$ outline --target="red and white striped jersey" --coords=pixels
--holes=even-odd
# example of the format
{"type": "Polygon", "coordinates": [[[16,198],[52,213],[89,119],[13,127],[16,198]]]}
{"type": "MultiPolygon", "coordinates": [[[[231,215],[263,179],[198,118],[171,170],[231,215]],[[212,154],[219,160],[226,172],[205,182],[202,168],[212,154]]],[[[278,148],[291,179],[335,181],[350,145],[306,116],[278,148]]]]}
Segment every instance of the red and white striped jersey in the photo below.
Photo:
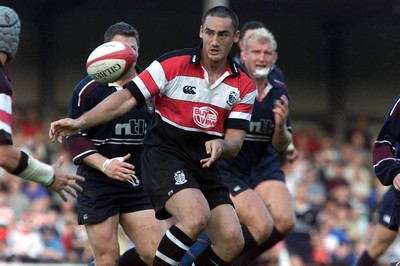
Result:
{"type": "Polygon", "coordinates": [[[8,78],[2,65],[0,63],[0,143],[6,143],[13,144],[12,137],[12,124],[11,126],[12,118],[12,113],[13,93],[10,82],[8,78]]]}
{"type": "Polygon", "coordinates": [[[166,54],[157,59],[144,71],[124,86],[130,90],[140,105],[147,99],[154,97],[156,114],[144,143],[146,145],[165,145],[169,143],[174,146],[180,145],[193,147],[194,143],[198,143],[199,147],[204,151],[204,141],[223,136],[227,128],[231,128],[247,130],[251,116],[255,95],[255,86],[249,76],[229,57],[225,73],[211,85],[208,81],[207,71],[200,64],[200,47],[195,48],[178,50],[166,54]]]}

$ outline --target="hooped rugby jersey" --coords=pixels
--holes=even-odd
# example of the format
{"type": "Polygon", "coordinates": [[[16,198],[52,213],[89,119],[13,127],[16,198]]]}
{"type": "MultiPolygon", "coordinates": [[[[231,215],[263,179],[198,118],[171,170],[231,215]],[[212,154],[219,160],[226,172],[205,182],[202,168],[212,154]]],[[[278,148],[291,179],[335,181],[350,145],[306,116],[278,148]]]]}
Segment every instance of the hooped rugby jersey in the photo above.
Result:
{"type": "Polygon", "coordinates": [[[170,146],[189,153],[190,158],[196,161],[206,157],[204,143],[209,140],[223,136],[226,129],[230,128],[247,130],[255,97],[255,86],[247,74],[229,57],[225,73],[211,85],[208,81],[207,73],[200,63],[200,52],[201,46],[196,48],[179,50],[167,53],[156,60],[138,76],[123,86],[129,89],[140,105],[148,98],[154,97],[156,115],[152,122],[144,143],[145,145],[170,146]]]}
{"type": "Polygon", "coordinates": [[[13,93],[12,88],[9,80],[5,72],[4,68],[2,64],[0,64],[0,142],[3,143],[13,144],[12,135],[12,115],[13,93]]]}
{"type": "Polygon", "coordinates": [[[383,185],[387,186],[392,184],[395,176],[400,173],[400,157],[399,153],[400,143],[400,95],[392,102],[391,106],[374,144],[373,153],[373,168],[376,175],[383,185]]]}

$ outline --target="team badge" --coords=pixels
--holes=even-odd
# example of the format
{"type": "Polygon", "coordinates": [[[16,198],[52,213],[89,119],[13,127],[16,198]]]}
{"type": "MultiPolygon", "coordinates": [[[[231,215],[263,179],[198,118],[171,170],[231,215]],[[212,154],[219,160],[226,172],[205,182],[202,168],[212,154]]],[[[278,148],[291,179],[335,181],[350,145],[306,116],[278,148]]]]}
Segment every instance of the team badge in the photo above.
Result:
{"type": "Polygon", "coordinates": [[[216,126],[218,119],[218,112],[214,109],[210,107],[206,106],[202,106],[204,107],[194,107],[193,112],[193,119],[196,124],[197,125],[202,128],[213,128],[216,126]]]}
{"type": "Polygon", "coordinates": [[[181,185],[186,183],[187,181],[185,177],[185,175],[183,171],[181,170],[174,173],[175,182],[175,185],[181,185]]]}
{"type": "Polygon", "coordinates": [[[233,91],[231,91],[228,97],[228,99],[226,103],[230,106],[232,107],[234,105],[238,102],[239,98],[239,94],[237,92],[233,91]]]}

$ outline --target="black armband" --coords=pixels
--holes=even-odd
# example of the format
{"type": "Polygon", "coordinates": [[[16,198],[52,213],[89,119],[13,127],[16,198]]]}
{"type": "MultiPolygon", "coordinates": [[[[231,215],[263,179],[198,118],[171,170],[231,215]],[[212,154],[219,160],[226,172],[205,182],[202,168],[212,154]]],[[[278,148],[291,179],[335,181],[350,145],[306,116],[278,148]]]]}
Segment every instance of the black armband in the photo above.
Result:
{"type": "Polygon", "coordinates": [[[25,152],[21,151],[20,150],[21,156],[21,157],[17,167],[16,168],[11,174],[19,176],[18,175],[21,173],[26,169],[28,165],[28,161],[29,157],[25,152]]]}

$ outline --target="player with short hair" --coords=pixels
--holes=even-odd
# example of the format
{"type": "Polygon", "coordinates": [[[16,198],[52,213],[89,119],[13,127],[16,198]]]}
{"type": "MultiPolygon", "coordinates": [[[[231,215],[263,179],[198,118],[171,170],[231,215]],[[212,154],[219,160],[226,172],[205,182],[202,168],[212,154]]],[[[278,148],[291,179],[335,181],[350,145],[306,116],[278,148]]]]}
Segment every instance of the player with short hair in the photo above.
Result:
{"type": "MultiPolygon", "coordinates": [[[[67,137],[67,145],[75,164],[79,165],[77,172],[85,177],[86,181],[80,185],[85,189],[78,194],[77,206],[78,210],[78,224],[84,224],[94,255],[96,266],[107,265],[151,265],[159,242],[165,231],[165,227],[163,223],[155,218],[155,213],[143,187],[141,169],[141,157],[143,150],[143,140],[150,120],[153,114],[153,105],[145,105],[138,109],[134,108],[124,115],[105,123],[71,136],[67,137]],[[125,254],[119,262],[120,252],[118,240],[118,228],[120,224],[126,234],[135,244],[136,248],[142,259],[134,256],[136,251],[132,250],[125,254]]],[[[104,99],[116,92],[122,90],[122,85],[142,71],[135,63],[131,70],[114,83],[102,84],[98,83],[87,76],[76,86],[72,94],[69,105],[68,116],[74,119],[89,111],[104,99]]],[[[132,47],[139,56],[139,34],[135,28],[124,22],[119,22],[110,26],[104,33],[104,42],[119,41],[132,47]]]]}
{"type": "MultiPolygon", "coordinates": [[[[284,238],[285,236],[295,225],[295,216],[291,197],[285,183],[285,178],[278,159],[278,153],[284,152],[291,140],[291,129],[288,106],[289,95],[286,86],[271,74],[272,69],[277,59],[276,51],[277,45],[275,38],[272,33],[263,27],[251,29],[251,31],[243,40],[242,63],[255,83],[257,88],[258,95],[255,102],[249,131],[246,135],[241,152],[234,158],[223,158],[220,163],[220,169],[223,180],[227,184],[241,223],[247,226],[257,242],[258,246],[243,254],[235,260],[234,265],[246,265],[284,238]],[[275,103],[284,103],[282,107],[282,117],[274,115],[275,103]],[[284,100],[279,99],[283,95],[284,100]],[[278,137],[283,138],[278,141],[278,137]]],[[[191,263],[208,243],[208,237],[203,233],[196,244],[189,251],[181,262],[185,266],[191,265],[191,263]]],[[[261,24],[255,23],[256,26],[261,24]]]]}
{"type": "Polygon", "coordinates": [[[12,131],[12,106],[14,98],[14,94],[11,86],[11,82],[4,68],[5,64],[14,60],[16,56],[19,42],[19,37],[21,25],[18,15],[13,9],[5,6],[0,6],[0,102],[0,166],[10,173],[28,181],[32,181],[40,184],[59,194],[64,201],[68,201],[65,192],[76,198],[76,191],[80,191],[81,187],[75,183],[75,180],[84,181],[83,177],[67,174],[61,171],[60,168],[63,162],[64,158],[60,157],[55,165],[51,166],[44,163],[34,158],[18,148],[13,144],[12,131]]]}
{"type": "Polygon", "coordinates": [[[153,265],[177,265],[185,253],[203,230],[211,237],[212,245],[197,258],[194,265],[230,265],[244,247],[246,238],[243,233],[227,189],[218,175],[217,159],[221,157],[234,157],[239,151],[248,128],[256,90],[252,81],[233,61],[229,55],[232,45],[239,39],[238,18],[232,10],[223,6],[217,6],[206,11],[202,18],[199,34],[203,44],[195,48],[178,50],[165,54],[156,60],[143,72],[125,85],[126,89],[113,94],[95,108],[76,119],[64,119],[51,123],[49,134],[51,140],[75,133],[79,130],[90,128],[127,112],[133,108],[144,104],[146,99],[155,98],[156,113],[144,142],[144,151],[142,161],[143,183],[156,211],[157,218],[165,219],[173,216],[176,220],[176,224],[169,228],[160,243],[153,265]]]}

